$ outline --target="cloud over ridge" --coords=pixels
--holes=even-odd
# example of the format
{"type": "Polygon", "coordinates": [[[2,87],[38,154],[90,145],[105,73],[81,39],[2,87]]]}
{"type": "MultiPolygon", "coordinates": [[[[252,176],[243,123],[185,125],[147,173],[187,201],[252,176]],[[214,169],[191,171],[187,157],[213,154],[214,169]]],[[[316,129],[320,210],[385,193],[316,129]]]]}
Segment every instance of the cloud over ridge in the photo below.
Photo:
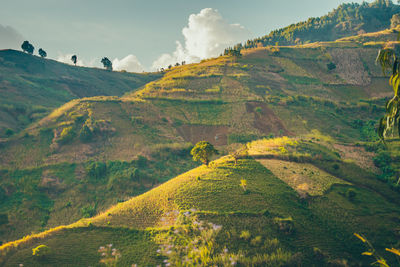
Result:
{"type": "Polygon", "coordinates": [[[152,68],[155,69],[179,62],[185,61],[189,63],[200,61],[202,59],[218,56],[226,48],[250,38],[251,32],[239,24],[231,24],[222,17],[218,10],[210,8],[206,8],[201,10],[198,14],[192,14],[189,16],[188,25],[181,30],[185,40],[184,46],[178,40],[176,49],[173,53],[161,55],[153,64],[152,68]]]}

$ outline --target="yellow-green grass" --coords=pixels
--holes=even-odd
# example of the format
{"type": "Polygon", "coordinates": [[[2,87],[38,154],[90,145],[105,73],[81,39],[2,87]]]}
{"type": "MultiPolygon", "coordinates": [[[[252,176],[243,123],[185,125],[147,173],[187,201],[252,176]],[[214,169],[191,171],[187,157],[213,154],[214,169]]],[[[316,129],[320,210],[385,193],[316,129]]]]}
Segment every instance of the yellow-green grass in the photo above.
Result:
{"type": "Polygon", "coordinates": [[[259,162],[271,171],[274,175],[282,180],[299,193],[303,197],[307,195],[314,196],[321,196],[335,184],[350,184],[344,181],[329,174],[312,165],[313,164],[299,163],[291,162],[273,159],[260,159],[259,162]]]}
{"type": "MultiPolygon", "coordinates": [[[[99,244],[107,242],[102,236],[103,232],[116,233],[106,240],[118,240],[118,229],[124,228],[147,229],[151,232],[153,227],[162,227],[170,225],[176,215],[175,210],[182,211],[193,209],[204,219],[223,224],[225,235],[235,236],[243,230],[249,230],[254,237],[260,235],[264,239],[279,238],[285,248],[289,248],[294,252],[302,252],[302,262],[312,262],[313,257],[311,252],[313,247],[318,247],[328,254],[330,259],[343,258],[362,260],[358,256],[363,248],[352,236],[352,231],[362,232],[371,238],[379,249],[393,241],[390,236],[391,230],[396,224],[391,218],[400,217],[397,207],[377,191],[347,185],[334,185],[322,196],[317,196],[307,203],[302,202],[294,190],[261,164],[251,159],[241,159],[236,167],[230,157],[224,157],[211,163],[210,167],[202,166],[185,173],[142,195],[115,206],[98,216],[80,221],[67,227],[78,228],[74,230],[56,230],[19,241],[18,249],[13,249],[4,257],[7,261],[6,266],[10,266],[17,258],[31,261],[30,248],[38,244],[49,244],[56,248],[52,258],[63,267],[62,259],[70,255],[76,255],[85,265],[97,259],[96,250],[99,244]],[[275,228],[274,218],[289,218],[293,218],[295,234],[285,235],[275,228]],[[91,251],[69,251],[72,242],[79,238],[72,234],[77,231],[85,237],[91,251]],[[354,200],[347,198],[346,193],[351,188],[357,192],[354,200]],[[248,187],[245,192],[239,184],[242,179],[247,180],[248,187]],[[386,239],[379,236],[382,232],[386,239]],[[97,233],[91,237],[92,232],[97,233]],[[380,218],[386,218],[383,222],[380,218]]],[[[123,252],[135,246],[153,246],[148,253],[140,257],[128,256],[132,259],[142,260],[148,257],[157,262],[154,254],[155,246],[150,239],[123,244],[118,245],[123,252]]],[[[227,246],[233,249],[246,248],[252,253],[258,253],[257,248],[238,241],[227,246]]],[[[351,170],[340,164],[340,178],[355,179],[351,170]]],[[[4,252],[12,243],[1,246],[0,250],[4,252]]],[[[218,244],[224,246],[224,237],[218,244]]],[[[126,234],[127,238],[135,235],[126,234]]]]}
{"type": "Polygon", "coordinates": [[[5,137],[5,129],[10,128],[17,133],[51,112],[51,109],[55,108],[73,99],[101,95],[114,95],[119,96],[126,92],[136,89],[151,81],[160,78],[163,74],[155,73],[138,74],[122,72],[111,72],[93,68],[78,67],[65,64],[52,60],[29,55],[19,51],[11,50],[2,50],[0,53],[0,76],[2,91],[2,96],[0,103],[0,136],[5,137]]]}

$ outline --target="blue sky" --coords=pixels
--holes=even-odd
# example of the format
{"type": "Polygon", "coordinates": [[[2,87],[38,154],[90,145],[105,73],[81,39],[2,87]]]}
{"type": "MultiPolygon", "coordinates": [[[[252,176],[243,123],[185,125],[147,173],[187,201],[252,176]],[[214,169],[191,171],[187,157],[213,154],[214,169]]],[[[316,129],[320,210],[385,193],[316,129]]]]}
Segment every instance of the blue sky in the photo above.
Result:
{"type": "MultiPolygon", "coordinates": [[[[361,1],[321,0],[255,0],[251,1],[225,0],[159,0],[155,1],[147,0],[73,0],[0,0],[1,4],[0,15],[0,26],[11,26],[20,36],[30,41],[37,49],[41,47],[46,50],[50,58],[60,58],[75,52],[85,65],[97,65],[100,57],[107,56],[111,59],[117,58],[121,59],[129,55],[141,62],[143,68],[149,69],[156,60],[165,53],[173,57],[172,53],[178,50],[176,40],[185,48],[185,37],[182,33],[182,29],[188,27],[186,38],[192,38],[196,31],[201,31],[201,17],[216,16],[218,25],[240,24],[240,29],[232,26],[231,32],[241,31],[235,38],[259,37],[268,33],[274,29],[313,17],[324,15],[340,4],[346,2],[356,2],[361,3],[361,1]],[[199,15],[193,18],[192,28],[188,26],[188,19],[191,14],[199,15]],[[200,17],[200,13],[204,8],[212,8],[206,12],[200,17]]],[[[2,42],[8,37],[0,35],[0,49],[2,42]]],[[[199,35],[198,39],[206,38],[199,35]]],[[[218,35],[218,30],[213,33],[218,35]]],[[[0,30],[0,34],[5,32],[0,30]]]]}

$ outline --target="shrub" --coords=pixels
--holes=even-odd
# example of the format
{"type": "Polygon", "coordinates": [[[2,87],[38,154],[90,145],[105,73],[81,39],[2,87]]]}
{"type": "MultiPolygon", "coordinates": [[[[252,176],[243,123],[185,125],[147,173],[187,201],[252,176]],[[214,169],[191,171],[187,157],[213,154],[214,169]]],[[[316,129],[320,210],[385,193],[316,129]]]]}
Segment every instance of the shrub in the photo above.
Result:
{"type": "Polygon", "coordinates": [[[353,189],[348,189],[346,193],[346,197],[351,201],[353,201],[355,198],[357,194],[355,190],[353,189]]]}
{"type": "Polygon", "coordinates": [[[241,181],[240,185],[243,189],[246,193],[247,187],[247,180],[245,179],[241,179],[241,181]]]}
{"type": "Polygon", "coordinates": [[[32,255],[37,257],[39,258],[43,258],[49,255],[51,251],[49,247],[45,245],[40,245],[32,249],[32,255]]]}
{"type": "Polygon", "coordinates": [[[98,179],[103,178],[106,174],[106,169],[107,171],[106,164],[103,162],[90,162],[86,167],[86,169],[87,173],[90,178],[98,179]]]}
{"type": "Polygon", "coordinates": [[[81,208],[81,212],[83,217],[85,218],[89,218],[94,216],[96,213],[96,207],[94,206],[88,205],[86,206],[81,208]]]}
{"type": "Polygon", "coordinates": [[[62,130],[58,139],[58,143],[62,144],[67,143],[72,140],[75,134],[74,130],[72,126],[68,126],[70,127],[66,127],[62,130]]]}
{"type": "Polygon", "coordinates": [[[256,246],[257,246],[261,243],[262,239],[262,237],[260,236],[258,236],[254,238],[251,240],[251,245],[256,246]]]}
{"type": "Polygon", "coordinates": [[[327,67],[329,71],[335,69],[336,69],[336,65],[332,62],[331,62],[327,64],[327,67]]]}
{"type": "Polygon", "coordinates": [[[14,133],[14,131],[12,129],[8,128],[7,130],[6,128],[5,134],[8,138],[9,137],[13,135],[14,133]]]}
{"type": "Polygon", "coordinates": [[[340,167],[336,162],[333,166],[334,171],[335,170],[338,170],[340,167]]]}
{"type": "Polygon", "coordinates": [[[291,217],[285,218],[281,218],[277,217],[273,219],[276,225],[277,225],[279,230],[287,234],[294,232],[294,225],[293,220],[291,217]]]}
{"type": "Polygon", "coordinates": [[[246,230],[245,230],[241,232],[240,237],[240,238],[245,240],[249,240],[251,236],[250,232],[246,230]]]}
{"type": "Polygon", "coordinates": [[[79,133],[79,137],[81,141],[86,142],[90,141],[92,139],[93,135],[93,134],[90,128],[85,124],[84,124],[79,133]]]}

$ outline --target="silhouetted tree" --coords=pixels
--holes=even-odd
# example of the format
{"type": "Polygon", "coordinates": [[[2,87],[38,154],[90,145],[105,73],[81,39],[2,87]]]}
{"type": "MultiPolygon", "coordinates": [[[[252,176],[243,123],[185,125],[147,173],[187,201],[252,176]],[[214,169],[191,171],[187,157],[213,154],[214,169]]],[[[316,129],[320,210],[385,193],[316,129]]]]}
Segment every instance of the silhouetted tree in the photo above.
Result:
{"type": "Polygon", "coordinates": [[[34,46],[33,45],[28,42],[30,41],[24,41],[22,45],[21,46],[22,50],[25,52],[30,53],[28,54],[33,54],[34,50],[34,46]]]}
{"type": "Polygon", "coordinates": [[[112,71],[112,62],[106,57],[104,57],[101,61],[101,62],[106,69],[112,71]]]}
{"type": "Polygon", "coordinates": [[[71,58],[71,60],[74,64],[76,67],[77,60],[77,56],[75,55],[74,54],[71,58]]]}
{"type": "Polygon", "coordinates": [[[39,55],[43,58],[47,57],[47,55],[46,51],[44,51],[41,47],[38,51],[39,55]]]}

